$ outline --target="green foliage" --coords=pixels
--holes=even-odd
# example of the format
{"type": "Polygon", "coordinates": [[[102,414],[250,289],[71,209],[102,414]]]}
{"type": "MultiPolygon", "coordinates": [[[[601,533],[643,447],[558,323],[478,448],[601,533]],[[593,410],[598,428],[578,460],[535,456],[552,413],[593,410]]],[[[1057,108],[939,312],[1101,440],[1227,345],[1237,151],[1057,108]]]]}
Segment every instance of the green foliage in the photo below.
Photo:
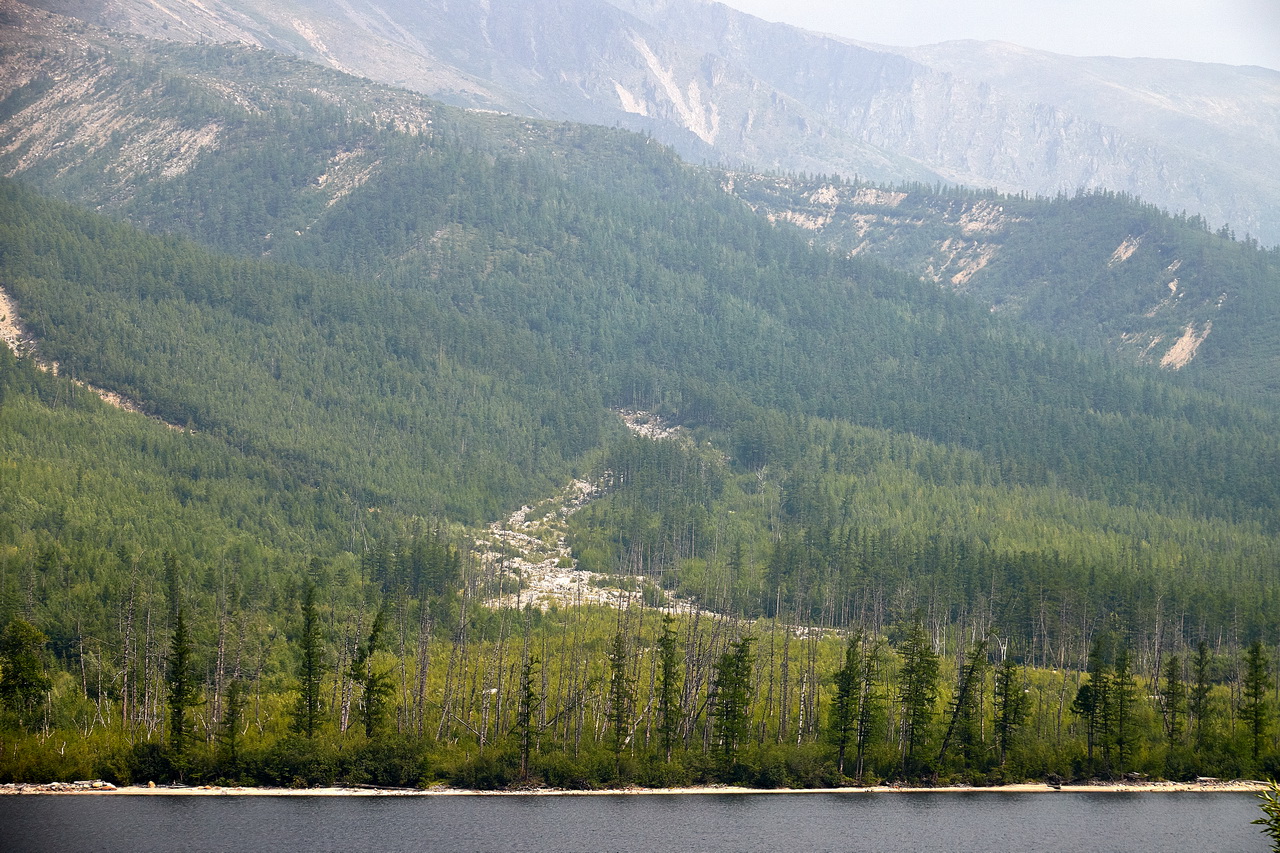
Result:
{"type": "Polygon", "coordinates": [[[1264,816],[1256,819],[1251,823],[1262,826],[1261,832],[1270,837],[1272,851],[1280,851],[1280,789],[1273,781],[1269,790],[1261,792],[1258,796],[1261,801],[1258,807],[1264,812],[1264,816]]]}
{"type": "Polygon", "coordinates": [[[52,686],[52,680],[46,672],[43,654],[48,639],[38,628],[21,619],[13,618],[0,633],[0,706],[13,715],[20,725],[30,726],[34,722],[36,713],[52,686]]]}
{"type": "Polygon", "coordinates": [[[937,696],[939,672],[939,659],[921,617],[917,616],[909,626],[898,651],[902,658],[899,677],[898,698],[901,708],[901,771],[906,776],[917,777],[925,773],[927,769],[920,756],[927,738],[937,696]]]}
{"type": "Polygon", "coordinates": [[[298,644],[300,655],[298,671],[299,693],[293,713],[291,729],[309,740],[315,738],[320,728],[325,712],[321,693],[325,656],[325,650],[316,598],[317,594],[314,584],[308,583],[304,588],[302,604],[302,626],[298,644]]]}
{"type": "MultiPolygon", "coordinates": [[[[0,347],[0,620],[33,627],[0,672],[8,708],[49,735],[7,734],[0,772],[12,779],[102,771],[137,780],[233,778],[263,784],[593,785],[729,780],[765,785],[819,785],[841,780],[852,748],[856,779],[986,777],[994,736],[1003,778],[1123,772],[1223,773],[1274,765],[1266,653],[1249,650],[1237,707],[1225,666],[1241,649],[1208,650],[1205,637],[1278,637],[1280,589],[1275,581],[1280,421],[1266,400],[1231,399],[1050,339],[912,277],[822,251],[750,214],[714,183],[647,140],[615,131],[462,113],[235,47],[168,46],[102,84],[187,128],[218,127],[219,138],[175,175],[134,174],[125,193],[94,156],[28,174],[36,186],[170,234],[155,234],[0,183],[0,275],[58,376],[0,347]],[[623,574],[649,606],[675,591],[718,613],[665,618],[574,608],[517,614],[483,604],[492,577],[470,552],[477,527],[558,490],[574,474],[591,478],[601,494],[569,518],[569,541],[583,568],[623,574]],[[1185,745],[1177,738],[1178,691],[1154,685],[1159,654],[1193,649],[1185,745]],[[631,408],[681,427],[663,440],[629,436],[613,410],[631,408]],[[990,625],[1024,652],[992,671],[986,647],[957,648],[990,625]],[[110,409],[71,376],[126,395],[154,418],[110,409]],[[952,709],[945,732],[933,718],[942,700],[952,709]],[[170,744],[156,739],[169,701],[170,744]]],[[[1107,198],[1055,201],[1053,222],[1094,221],[1101,246],[1118,226],[1107,198]]],[[[1204,241],[1203,286],[1216,268],[1266,278],[1260,257],[1204,241]]],[[[1067,295],[1033,306],[1052,322],[1072,309],[1067,295]]],[[[1234,340],[1270,344],[1237,324],[1234,340]]]]}
{"type": "MultiPolygon", "coordinates": [[[[357,702],[359,717],[363,722],[366,737],[372,739],[383,722],[389,701],[393,697],[394,690],[391,673],[376,667],[371,658],[383,643],[383,636],[386,626],[386,609],[378,609],[366,640],[358,646],[349,668],[349,676],[360,692],[357,702]]],[[[300,712],[303,701],[310,703],[307,686],[314,676],[307,664],[307,655],[304,649],[304,660],[301,679],[304,685],[300,699],[300,712]]],[[[304,611],[304,636],[306,631],[306,616],[304,611]]]]}
{"type": "Polygon", "coordinates": [[[657,699],[657,734],[664,761],[669,765],[679,732],[681,712],[680,703],[680,665],[678,653],[678,634],[674,617],[667,613],[663,618],[662,632],[657,643],[659,685],[657,699]]]}
{"type": "Polygon", "coordinates": [[[193,725],[189,715],[198,702],[198,685],[192,661],[194,651],[192,639],[187,627],[184,608],[179,605],[170,646],[169,668],[166,677],[166,702],[169,713],[169,746],[178,763],[184,759],[192,736],[193,725]]]}
{"type": "Polygon", "coordinates": [[[825,222],[813,237],[834,251],[878,258],[891,266],[931,278],[963,292],[1003,315],[1035,325],[1044,333],[1094,349],[1120,351],[1135,362],[1157,363],[1172,344],[1191,330],[1206,334],[1192,360],[1177,372],[1192,383],[1254,398],[1273,409],[1278,398],[1276,317],[1280,315],[1280,250],[1261,248],[1255,239],[1236,240],[1226,227],[1212,234],[1201,216],[1173,215],[1123,193],[1097,189],[1049,198],[1010,196],[959,187],[901,186],[894,191],[892,206],[875,199],[884,190],[839,179],[737,175],[731,190],[758,209],[783,220],[790,211],[825,222]],[[814,197],[830,198],[834,188],[838,203],[814,205],[814,197]]]}
{"type": "Polygon", "coordinates": [[[1242,699],[1240,713],[1249,733],[1250,753],[1253,760],[1257,761],[1261,757],[1270,720],[1267,695],[1274,682],[1271,675],[1269,658],[1261,641],[1255,640],[1245,651],[1245,667],[1242,680],[1242,699]]]}
{"type": "Polygon", "coordinates": [[[1015,660],[1006,651],[996,670],[993,697],[994,731],[1000,767],[1004,766],[1012,749],[1018,741],[1019,732],[1023,729],[1029,715],[1030,707],[1029,697],[1024,687],[1024,679],[1015,660]]]}
{"type": "Polygon", "coordinates": [[[737,778],[740,751],[747,741],[753,658],[751,648],[754,638],[744,637],[733,642],[719,657],[715,665],[715,676],[711,692],[710,713],[714,721],[713,752],[723,778],[727,781],[737,778]]]}

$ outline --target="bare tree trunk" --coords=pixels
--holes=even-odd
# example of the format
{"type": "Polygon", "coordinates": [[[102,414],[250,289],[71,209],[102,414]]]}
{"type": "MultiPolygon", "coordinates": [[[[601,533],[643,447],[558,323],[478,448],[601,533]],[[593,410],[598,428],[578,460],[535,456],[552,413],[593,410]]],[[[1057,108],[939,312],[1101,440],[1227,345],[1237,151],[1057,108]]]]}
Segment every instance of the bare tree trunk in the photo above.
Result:
{"type": "MultiPolygon", "coordinates": [[[[780,705],[777,741],[780,745],[789,733],[790,725],[790,706],[791,702],[790,687],[790,656],[793,630],[789,624],[784,623],[783,653],[780,676],[780,705]]],[[[779,611],[779,618],[783,615],[779,611]]]]}
{"type": "Polygon", "coordinates": [[[413,703],[413,729],[420,739],[424,733],[426,694],[430,663],[430,639],[433,626],[433,621],[428,602],[425,597],[420,602],[420,608],[415,671],[415,681],[413,703]]]}

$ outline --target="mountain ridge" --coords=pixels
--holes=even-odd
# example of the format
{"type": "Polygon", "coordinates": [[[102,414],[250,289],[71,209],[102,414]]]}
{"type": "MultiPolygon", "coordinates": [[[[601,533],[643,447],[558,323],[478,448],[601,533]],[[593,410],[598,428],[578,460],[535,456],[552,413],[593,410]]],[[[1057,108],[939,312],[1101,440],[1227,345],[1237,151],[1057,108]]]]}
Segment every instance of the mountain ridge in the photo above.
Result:
{"type": "Polygon", "coordinates": [[[1083,59],[982,44],[914,49],[884,48],[765,22],[712,2],[565,0],[551,4],[512,0],[407,6],[370,2],[336,5],[310,0],[291,5],[235,0],[196,5],[179,0],[40,0],[46,7],[155,37],[244,41],[279,49],[461,105],[621,126],[652,133],[691,160],[790,172],[828,173],[885,182],[937,180],[1042,195],[1102,188],[1133,194],[1176,213],[1185,211],[1280,244],[1280,182],[1269,165],[1280,158],[1280,72],[1158,60],[1083,59]],[[1120,82],[1137,76],[1146,81],[1135,89],[1120,82]]]}

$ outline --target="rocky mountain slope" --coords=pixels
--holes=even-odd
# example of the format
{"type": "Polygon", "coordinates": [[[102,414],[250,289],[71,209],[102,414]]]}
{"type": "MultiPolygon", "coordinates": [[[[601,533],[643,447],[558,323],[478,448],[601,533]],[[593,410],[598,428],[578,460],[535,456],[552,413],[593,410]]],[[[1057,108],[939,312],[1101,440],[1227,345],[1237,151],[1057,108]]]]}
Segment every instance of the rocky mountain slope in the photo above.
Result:
{"type": "MultiPolygon", "coordinates": [[[[839,253],[874,257],[1091,348],[1124,352],[1126,359],[1183,371],[1217,387],[1280,395],[1280,344],[1271,332],[1280,313],[1280,260],[1247,241],[1237,243],[1209,231],[1201,217],[1169,217],[1132,199],[1097,194],[1048,200],[946,190],[919,184],[892,189],[834,179],[772,176],[734,170],[720,177],[721,187],[776,223],[798,226],[839,253]]],[[[334,123],[357,120],[429,137],[442,108],[417,95],[364,82],[297,61],[285,72],[270,52],[200,48],[132,39],[10,1],[0,39],[0,172],[97,209],[113,211],[151,228],[171,229],[190,216],[190,210],[159,214],[146,197],[177,181],[243,133],[244,123],[312,99],[331,112],[334,123]],[[209,110],[210,98],[235,105],[232,110],[209,110]]],[[[292,231],[300,232],[383,169],[384,153],[367,140],[354,139],[311,168],[299,195],[307,199],[283,234],[278,220],[261,214],[269,207],[297,202],[289,185],[251,188],[268,194],[248,223],[219,226],[221,245],[252,254],[272,254],[292,231]]],[[[196,208],[210,205],[205,191],[186,190],[196,208]]],[[[480,113],[471,114],[476,133],[487,133],[480,113]]],[[[293,163],[278,166],[282,177],[303,166],[293,163]]],[[[208,209],[207,216],[225,220],[227,211],[208,209]]]]}
{"type": "Polygon", "coordinates": [[[1274,333],[1280,313],[1280,252],[1261,249],[1253,240],[1234,240],[1225,228],[1213,233],[1199,217],[1171,217],[1131,198],[1103,192],[1038,199],[914,186],[890,190],[866,184],[728,172],[722,186],[779,225],[796,227],[812,235],[812,240],[842,254],[870,256],[983,302],[996,312],[1038,325],[1050,334],[1122,354],[1126,360],[1157,366],[1235,392],[1253,391],[1277,399],[1280,394],[1280,353],[1274,333]]]}
{"type": "Polygon", "coordinates": [[[1064,57],[995,43],[956,43],[909,51],[866,45],[764,21],[703,0],[460,0],[420,3],[236,0],[38,0],[44,7],[127,31],[168,39],[245,42],[287,52],[462,105],[619,126],[650,132],[689,158],[794,172],[831,173],[880,181],[939,180],[1008,191],[1048,194],[1098,188],[1130,193],[1177,213],[1184,210],[1273,244],[1280,241],[1280,181],[1271,165],[1280,160],[1280,72],[1170,61],[1064,57]]]}

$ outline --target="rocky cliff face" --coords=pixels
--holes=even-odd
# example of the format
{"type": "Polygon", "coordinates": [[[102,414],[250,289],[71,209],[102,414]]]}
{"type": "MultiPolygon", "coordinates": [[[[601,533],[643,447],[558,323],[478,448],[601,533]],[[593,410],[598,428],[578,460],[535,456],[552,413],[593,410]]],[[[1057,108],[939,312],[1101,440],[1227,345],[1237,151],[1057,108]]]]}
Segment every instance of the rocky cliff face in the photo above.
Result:
{"type": "Polygon", "coordinates": [[[1280,72],[1152,60],[1077,59],[989,43],[954,43],[926,49],[900,50],[866,45],[769,23],[704,0],[288,0],[37,0],[42,6],[106,25],[161,38],[244,42],[283,50],[376,80],[415,89],[455,104],[621,126],[652,133],[691,159],[785,171],[855,175],[878,181],[948,181],[1009,191],[1046,194],[1104,187],[1133,194],[1174,211],[1185,210],[1280,244],[1280,179],[1272,165],[1280,160],[1280,72]]]}

